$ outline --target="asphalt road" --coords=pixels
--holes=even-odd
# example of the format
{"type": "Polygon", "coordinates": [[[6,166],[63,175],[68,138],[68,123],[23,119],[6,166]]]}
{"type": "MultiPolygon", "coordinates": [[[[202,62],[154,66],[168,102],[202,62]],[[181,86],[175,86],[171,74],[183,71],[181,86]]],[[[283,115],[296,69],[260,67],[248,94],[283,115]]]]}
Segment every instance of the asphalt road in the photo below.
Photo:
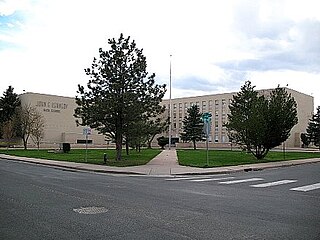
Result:
{"type": "Polygon", "coordinates": [[[311,164],[292,167],[226,175],[196,176],[189,176],[185,178],[167,178],[100,174],[84,172],[75,172],[12,161],[0,160],[0,239],[309,239],[320,239],[320,164],[311,164]]]}

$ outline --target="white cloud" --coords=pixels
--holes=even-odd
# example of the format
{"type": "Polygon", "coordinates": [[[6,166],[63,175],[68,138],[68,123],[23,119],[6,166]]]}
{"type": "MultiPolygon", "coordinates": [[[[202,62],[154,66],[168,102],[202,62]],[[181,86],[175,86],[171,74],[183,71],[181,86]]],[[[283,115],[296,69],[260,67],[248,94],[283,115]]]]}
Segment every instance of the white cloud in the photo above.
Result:
{"type": "MultiPolygon", "coordinates": [[[[18,92],[22,90],[71,96],[75,95],[78,82],[85,86],[88,79],[82,69],[90,66],[93,58],[98,55],[98,49],[107,47],[107,38],[117,38],[121,32],[132,37],[136,42],[138,47],[143,48],[148,62],[148,72],[156,72],[156,78],[159,83],[169,83],[169,55],[172,54],[173,97],[177,97],[238,90],[246,79],[253,80],[258,87],[267,88],[276,86],[279,80],[286,81],[294,89],[310,94],[310,89],[305,86],[306,81],[312,85],[319,79],[319,26],[320,16],[317,10],[320,5],[317,1],[306,0],[216,1],[149,1],[139,0],[135,1],[123,0],[117,1],[51,0],[45,1],[11,0],[9,1],[0,1],[0,16],[10,17],[18,12],[24,16],[17,22],[9,22],[17,24],[13,31],[0,32],[0,89],[5,90],[10,83],[18,92]]],[[[320,96],[314,91],[315,98],[319,100],[320,96]]]]}

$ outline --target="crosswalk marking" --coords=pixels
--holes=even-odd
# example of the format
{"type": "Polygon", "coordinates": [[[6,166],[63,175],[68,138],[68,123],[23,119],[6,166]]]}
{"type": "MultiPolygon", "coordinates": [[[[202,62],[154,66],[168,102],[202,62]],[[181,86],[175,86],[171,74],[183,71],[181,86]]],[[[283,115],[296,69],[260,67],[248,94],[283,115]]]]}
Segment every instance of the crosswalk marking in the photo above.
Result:
{"type": "Polygon", "coordinates": [[[202,182],[213,181],[217,181],[229,179],[233,179],[235,177],[226,177],[222,178],[209,178],[201,179],[197,179],[189,180],[192,182],[202,182]]]}
{"type": "Polygon", "coordinates": [[[313,190],[318,189],[320,188],[320,183],[316,183],[316,184],[309,185],[293,188],[289,189],[291,190],[296,191],[301,191],[305,192],[313,190]]]}
{"type": "Polygon", "coordinates": [[[281,185],[286,184],[297,182],[297,180],[281,180],[279,181],[271,182],[267,183],[252,185],[250,186],[252,187],[259,188],[263,188],[268,187],[281,185]]]}
{"type": "Polygon", "coordinates": [[[231,184],[242,183],[247,182],[258,181],[265,180],[262,178],[250,178],[248,179],[235,180],[231,181],[219,182],[221,184],[231,184]]]}

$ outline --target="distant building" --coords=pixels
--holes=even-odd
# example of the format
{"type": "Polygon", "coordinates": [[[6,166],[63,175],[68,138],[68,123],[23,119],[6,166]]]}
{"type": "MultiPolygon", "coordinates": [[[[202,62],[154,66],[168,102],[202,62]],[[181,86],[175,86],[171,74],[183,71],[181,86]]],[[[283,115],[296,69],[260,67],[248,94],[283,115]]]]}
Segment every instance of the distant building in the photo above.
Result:
{"type": "MultiPolygon", "coordinates": [[[[44,138],[40,146],[47,147],[57,146],[61,143],[67,142],[75,146],[83,147],[86,142],[86,137],[84,134],[84,126],[76,126],[76,120],[73,114],[77,105],[74,98],[44,94],[34,93],[28,92],[20,95],[21,105],[28,104],[34,107],[43,114],[45,122],[44,134],[44,138]]],[[[189,97],[172,99],[172,137],[179,138],[181,134],[183,125],[182,121],[187,113],[187,109],[194,104],[198,105],[202,113],[209,112],[212,114],[211,131],[209,139],[211,147],[218,146],[229,146],[229,141],[226,128],[222,125],[228,121],[227,115],[229,112],[229,104],[236,92],[228,93],[189,97]]],[[[314,105],[314,101],[313,97],[296,91],[291,89],[286,88],[287,92],[292,94],[297,103],[298,119],[298,124],[292,129],[290,138],[286,141],[286,147],[298,147],[301,145],[300,134],[306,130],[309,120],[313,113],[314,105]]],[[[105,136],[92,129],[91,133],[88,137],[88,144],[96,147],[106,145],[105,136]]],[[[272,89],[258,91],[262,94],[268,95],[272,89]]],[[[168,108],[169,100],[167,99],[161,103],[168,108]]],[[[30,139],[28,145],[34,145],[30,139]]]]}
{"type": "MultiPolygon", "coordinates": [[[[212,115],[210,136],[209,137],[210,146],[219,146],[224,147],[229,145],[229,141],[227,131],[224,125],[228,120],[227,114],[230,113],[229,109],[229,105],[234,96],[237,92],[228,93],[208,95],[192,97],[188,97],[172,99],[172,137],[180,138],[181,134],[183,131],[183,120],[187,113],[188,108],[193,105],[197,105],[202,113],[206,112],[210,112],[212,115]]],[[[301,146],[300,134],[306,131],[309,120],[313,113],[314,105],[314,101],[313,97],[288,88],[285,90],[293,96],[297,103],[298,124],[293,127],[290,137],[285,143],[285,147],[297,147],[301,146]]],[[[259,90],[258,93],[265,95],[269,95],[272,89],[268,89],[264,90],[259,90]]],[[[161,103],[169,110],[169,100],[167,99],[161,103]]]]}
{"type": "MultiPolygon", "coordinates": [[[[84,128],[86,127],[76,125],[76,120],[73,115],[75,109],[77,105],[74,98],[51,95],[44,94],[32,93],[27,92],[19,96],[21,101],[22,105],[29,104],[37,109],[43,116],[45,121],[44,134],[44,138],[41,144],[42,147],[46,147],[59,146],[59,144],[64,142],[69,143],[73,145],[83,146],[86,142],[86,135],[84,135],[84,128]]],[[[99,134],[93,128],[90,135],[88,135],[87,143],[96,146],[105,144],[105,139],[103,135],[99,134]]],[[[33,145],[32,140],[29,140],[29,145],[33,145]]]]}

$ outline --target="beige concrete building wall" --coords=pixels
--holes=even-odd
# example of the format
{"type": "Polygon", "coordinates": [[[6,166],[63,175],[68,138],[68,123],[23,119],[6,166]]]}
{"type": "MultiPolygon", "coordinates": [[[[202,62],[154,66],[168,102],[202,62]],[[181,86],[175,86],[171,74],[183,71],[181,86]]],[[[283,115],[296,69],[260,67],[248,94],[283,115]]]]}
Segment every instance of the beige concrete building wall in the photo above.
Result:
{"type": "MultiPolygon", "coordinates": [[[[75,120],[76,120],[73,116],[74,110],[77,106],[74,98],[51,95],[34,93],[25,93],[20,95],[20,98],[22,105],[29,104],[35,107],[43,115],[45,122],[44,133],[44,137],[43,141],[41,145],[47,146],[56,145],[65,142],[72,144],[83,144],[86,138],[83,134],[83,126],[77,126],[75,120]]],[[[94,130],[92,130],[92,134],[87,137],[93,145],[101,145],[105,144],[104,136],[99,134],[94,130]]],[[[33,144],[30,139],[29,144],[33,144]]]]}
{"type": "MultiPolygon", "coordinates": [[[[74,110],[77,106],[74,98],[51,95],[34,93],[25,93],[19,96],[23,105],[28,104],[35,107],[43,115],[45,122],[45,135],[41,146],[50,146],[59,144],[65,142],[80,146],[84,144],[85,138],[82,126],[76,126],[75,118],[73,116],[74,110]]],[[[209,112],[212,114],[211,133],[209,138],[210,146],[224,147],[229,145],[229,141],[226,128],[223,126],[228,120],[227,114],[229,113],[229,104],[236,92],[228,93],[189,97],[172,99],[172,137],[179,137],[183,130],[183,119],[187,114],[187,110],[191,105],[195,104],[199,106],[201,112],[209,112]]],[[[314,101],[313,97],[287,88],[286,90],[294,97],[297,103],[298,120],[298,124],[292,129],[290,138],[285,143],[286,147],[298,147],[301,145],[300,134],[306,130],[309,120],[313,114],[314,106],[314,101]]],[[[92,129],[92,134],[88,136],[88,140],[97,146],[106,144],[104,136],[92,129]]],[[[259,90],[260,94],[268,95],[272,89],[259,90]]],[[[161,103],[168,108],[170,100],[166,99],[161,103]]],[[[168,110],[165,114],[169,115],[168,110]]],[[[30,139],[30,144],[33,144],[30,139]]]]}
{"type": "MultiPolygon", "coordinates": [[[[227,131],[223,125],[228,121],[229,105],[234,96],[237,92],[229,93],[207,95],[201,96],[180,98],[172,99],[172,137],[179,137],[183,130],[183,119],[187,114],[187,110],[192,104],[198,105],[201,113],[208,112],[212,113],[211,129],[211,133],[209,137],[210,146],[224,147],[228,145],[229,141],[227,131]]],[[[298,147],[301,145],[300,134],[306,131],[309,119],[310,119],[313,113],[314,105],[313,97],[288,88],[286,88],[287,92],[291,94],[295,99],[297,103],[298,120],[298,124],[291,130],[291,134],[289,138],[285,143],[286,147],[298,147]]],[[[269,95],[272,89],[266,89],[264,90],[259,90],[260,94],[269,95]]],[[[169,109],[169,100],[167,99],[161,103],[169,109]]],[[[169,116],[169,110],[165,113],[169,116]]]]}

